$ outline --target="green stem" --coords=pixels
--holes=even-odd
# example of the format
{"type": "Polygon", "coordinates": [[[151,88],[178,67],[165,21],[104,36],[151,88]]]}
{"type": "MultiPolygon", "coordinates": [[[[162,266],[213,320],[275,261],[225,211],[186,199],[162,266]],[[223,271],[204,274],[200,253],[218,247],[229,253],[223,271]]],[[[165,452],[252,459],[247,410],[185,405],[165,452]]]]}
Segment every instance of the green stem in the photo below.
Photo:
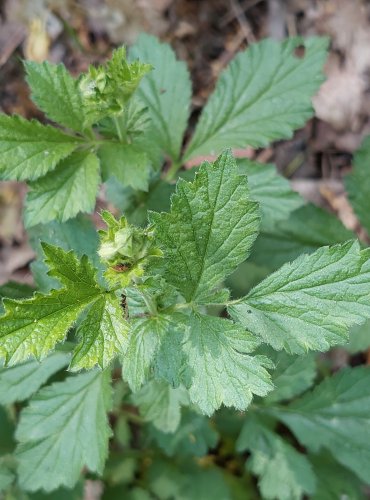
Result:
{"type": "Polygon", "coordinates": [[[168,182],[170,182],[175,178],[178,171],[181,167],[182,164],[181,161],[173,161],[172,165],[171,166],[164,176],[164,180],[168,182]]]}

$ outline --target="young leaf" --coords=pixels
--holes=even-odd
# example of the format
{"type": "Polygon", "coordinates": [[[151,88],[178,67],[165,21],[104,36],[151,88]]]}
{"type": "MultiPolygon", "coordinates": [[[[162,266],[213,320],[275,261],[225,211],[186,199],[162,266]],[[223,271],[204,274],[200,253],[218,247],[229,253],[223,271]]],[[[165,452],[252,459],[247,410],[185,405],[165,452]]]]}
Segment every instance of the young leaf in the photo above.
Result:
{"type": "Polygon", "coordinates": [[[87,72],[82,75],[79,80],[79,89],[82,96],[87,125],[96,123],[106,117],[114,117],[122,113],[125,106],[135,91],[144,75],[153,68],[148,64],[137,61],[128,64],[126,57],[126,51],[124,47],[119,47],[113,51],[111,59],[103,66],[94,67],[90,66],[87,72]]]}
{"type": "Polygon", "coordinates": [[[133,395],[132,401],[138,406],[141,416],[148,422],[152,422],[155,427],[162,432],[167,433],[174,433],[180,424],[181,414],[181,406],[188,404],[188,395],[186,390],[183,386],[174,388],[164,381],[153,380],[142,387],[140,391],[133,395]]]}
{"type": "Polygon", "coordinates": [[[274,499],[283,500],[300,499],[305,495],[315,493],[316,479],[310,463],[307,458],[296,450],[276,434],[263,425],[261,421],[249,416],[246,420],[236,445],[238,451],[250,450],[251,456],[247,462],[248,468],[259,477],[258,485],[264,499],[274,499]]]}
{"type": "Polygon", "coordinates": [[[185,154],[186,160],[198,156],[217,153],[225,147],[244,147],[248,145],[254,147],[266,146],[270,141],[291,137],[294,130],[302,126],[313,113],[311,99],[318,89],[323,80],[322,68],[325,61],[328,42],[326,38],[310,38],[305,40],[300,38],[293,38],[282,42],[267,39],[253,45],[245,51],[238,54],[220,77],[215,89],[203,111],[190,144],[185,154]],[[298,46],[304,46],[305,51],[302,59],[293,54],[298,46]]]}
{"type": "Polygon", "coordinates": [[[128,330],[128,322],[123,318],[124,313],[120,306],[119,301],[114,293],[104,293],[94,302],[90,306],[86,316],[78,328],[77,333],[80,342],[75,349],[71,363],[71,368],[76,369],[90,369],[97,365],[104,369],[109,365],[113,358],[122,353],[127,344],[128,330]]]}
{"type": "Polygon", "coordinates": [[[52,291],[49,295],[36,294],[33,298],[24,300],[4,300],[5,314],[0,317],[0,352],[7,362],[12,364],[27,360],[31,356],[41,359],[46,356],[56,343],[64,340],[66,334],[84,308],[90,303],[95,300],[101,291],[95,281],[95,272],[85,257],[79,262],[72,252],[67,253],[56,247],[45,245],[44,250],[50,270],[50,275],[60,280],[65,287],[61,289],[52,291]]]}
{"type": "Polygon", "coordinates": [[[35,120],[28,121],[17,115],[9,116],[0,113],[0,178],[4,180],[12,179],[17,180],[34,180],[53,170],[59,161],[68,156],[78,147],[82,140],[76,137],[70,136],[55,128],[48,125],[43,125],[35,120]]]}
{"type": "MultiPolygon", "coordinates": [[[[311,204],[307,204],[291,213],[288,219],[277,221],[268,227],[264,226],[264,228],[257,239],[251,253],[250,260],[259,265],[267,267],[272,270],[276,270],[286,263],[295,259],[304,253],[312,253],[322,246],[345,242],[351,239],[355,238],[355,234],[346,228],[340,220],[334,215],[321,208],[311,204]]],[[[255,194],[251,191],[252,196],[255,194]]]]}
{"type": "Polygon", "coordinates": [[[98,153],[102,164],[102,172],[103,182],[113,176],[125,186],[131,186],[134,190],[148,191],[150,168],[150,163],[146,153],[137,149],[132,144],[107,143],[100,148],[98,153]]]}
{"type": "Polygon", "coordinates": [[[251,356],[246,354],[254,350],[257,344],[252,336],[230,321],[222,318],[193,314],[190,319],[190,330],[184,343],[183,348],[188,357],[188,362],[191,374],[191,381],[189,389],[190,398],[193,403],[197,404],[203,413],[210,415],[222,405],[234,407],[239,410],[245,410],[251,402],[253,394],[264,396],[273,388],[269,375],[264,366],[271,367],[269,360],[263,356],[251,356]]]}
{"type": "Polygon", "coordinates": [[[162,244],[167,260],[166,279],[175,286],[188,302],[205,303],[214,301],[215,287],[239,265],[246,258],[257,235],[259,226],[258,204],[250,200],[246,178],[238,174],[236,163],[230,152],[226,151],[212,164],[204,162],[192,184],[180,179],[177,184],[176,192],[172,199],[171,213],[151,213],[150,220],[155,224],[158,241],[162,244]]]}
{"type": "Polygon", "coordinates": [[[75,485],[84,466],[93,472],[101,473],[108,453],[108,439],[111,434],[106,413],[111,407],[109,376],[96,371],[90,371],[67,379],[42,389],[31,401],[30,405],[21,412],[21,418],[15,435],[19,443],[17,452],[19,480],[21,487],[27,491],[35,491],[41,488],[49,492],[62,485],[71,488],[75,485]]]}
{"type": "Polygon", "coordinates": [[[290,264],[286,264],[259,284],[239,303],[230,307],[229,312],[234,319],[240,321],[249,331],[258,336],[277,350],[285,349],[289,353],[303,354],[309,350],[327,350],[333,345],[347,343],[349,327],[363,322],[370,315],[370,297],[368,285],[370,277],[370,253],[368,249],[360,251],[358,242],[348,242],[344,244],[321,248],[311,255],[303,255],[290,264]]]}
{"type": "Polygon", "coordinates": [[[261,231],[265,231],[269,228],[274,228],[277,222],[288,218],[291,213],[306,203],[304,199],[296,192],[292,190],[288,181],[282,176],[278,174],[274,165],[257,163],[246,159],[237,161],[239,172],[247,175],[251,198],[260,203],[262,217],[261,226],[261,231]]]}
{"type": "Polygon", "coordinates": [[[27,194],[25,217],[25,222],[28,227],[54,220],[64,222],[69,219],[76,216],[79,212],[92,212],[95,206],[95,201],[100,181],[98,158],[94,154],[87,152],[76,152],[60,163],[54,171],[50,172],[43,177],[30,184],[31,191],[27,194]]]}
{"type": "Polygon", "coordinates": [[[82,133],[84,129],[84,112],[82,100],[78,87],[78,82],[72,77],[63,64],[54,65],[46,61],[39,63],[31,61],[24,61],[27,74],[27,82],[30,87],[32,99],[35,103],[46,115],[49,119],[66,127],[82,133]]]}
{"type": "Polygon", "coordinates": [[[0,403],[3,405],[11,404],[17,401],[24,401],[39,389],[48,379],[52,375],[69,364],[70,360],[69,354],[62,352],[54,352],[46,358],[40,363],[34,360],[28,361],[19,365],[0,369],[0,403]]]}
{"type": "Polygon", "coordinates": [[[354,160],[354,167],[352,171],[345,179],[345,184],[349,199],[362,225],[370,235],[370,201],[369,199],[370,183],[369,173],[370,169],[370,137],[366,137],[359,150],[355,153],[354,160]]]}
{"type": "Polygon", "coordinates": [[[328,449],[339,462],[351,470],[366,483],[369,483],[370,457],[370,367],[357,367],[342,370],[333,376],[326,379],[310,393],[306,393],[301,399],[295,401],[286,408],[283,407],[269,411],[276,417],[283,421],[293,432],[299,441],[310,450],[315,453],[322,448],[328,449]]]}
{"type": "Polygon", "coordinates": [[[190,110],[191,84],[188,71],[185,63],[177,60],[173,51],[169,45],[160,43],[157,38],[149,35],[142,34],[130,51],[131,59],[136,58],[150,62],[154,67],[151,73],[142,81],[138,91],[139,96],[147,106],[153,123],[153,135],[156,143],[160,145],[163,152],[167,154],[175,161],[179,159],[183,136],[186,128],[190,110]]]}

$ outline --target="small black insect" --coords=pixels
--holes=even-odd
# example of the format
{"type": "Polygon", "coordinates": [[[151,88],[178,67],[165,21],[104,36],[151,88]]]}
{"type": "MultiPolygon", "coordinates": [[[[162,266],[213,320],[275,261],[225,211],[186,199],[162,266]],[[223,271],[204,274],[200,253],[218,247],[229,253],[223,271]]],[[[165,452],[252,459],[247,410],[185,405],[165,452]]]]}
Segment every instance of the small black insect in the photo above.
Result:
{"type": "Polygon", "coordinates": [[[123,311],[124,318],[127,320],[128,318],[128,314],[127,299],[125,294],[123,292],[121,295],[121,300],[120,304],[123,311]]]}

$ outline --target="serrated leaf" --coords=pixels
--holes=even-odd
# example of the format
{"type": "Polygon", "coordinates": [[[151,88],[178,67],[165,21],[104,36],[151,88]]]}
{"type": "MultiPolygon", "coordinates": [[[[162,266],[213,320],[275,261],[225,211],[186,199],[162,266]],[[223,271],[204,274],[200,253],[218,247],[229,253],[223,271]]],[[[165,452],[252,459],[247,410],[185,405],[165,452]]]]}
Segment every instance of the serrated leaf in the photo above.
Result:
{"type": "Polygon", "coordinates": [[[78,87],[78,82],[72,77],[63,64],[54,65],[46,61],[40,63],[29,61],[24,62],[27,74],[27,82],[30,87],[32,99],[39,108],[53,121],[71,129],[82,132],[84,128],[84,112],[82,100],[78,87]]]}
{"type": "Polygon", "coordinates": [[[180,425],[174,433],[168,433],[162,432],[153,427],[149,428],[149,434],[151,438],[155,440],[159,447],[163,450],[166,455],[171,456],[177,455],[184,456],[200,457],[206,455],[209,449],[215,447],[218,441],[218,434],[210,425],[209,419],[204,416],[195,413],[188,410],[184,410],[182,416],[180,425]]]}
{"type": "Polygon", "coordinates": [[[246,420],[236,445],[238,451],[250,450],[251,456],[247,462],[248,468],[259,477],[258,485],[264,499],[293,500],[299,500],[306,494],[315,493],[316,479],[310,463],[307,458],[296,450],[271,430],[264,426],[262,422],[250,415],[246,420]]]}
{"type": "Polygon", "coordinates": [[[124,349],[127,345],[128,330],[129,326],[123,316],[124,312],[120,306],[119,300],[114,293],[105,293],[92,303],[85,317],[77,329],[77,337],[81,340],[75,349],[71,363],[71,368],[76,370],[81,368],[90,369],[97,365],[104,370],[115,357],[123,353],[124,349]]]}
{"type": "Polygon", "coordinates": [[[2,180],[14,179],[15,180],[34,180],[44,175],[55,168],[58,162],[71,154],[81,143],[82,139],[65,134],[61,131],[48,125],[43,125],[34,119],[29,121],[17,115],[9,116],[0,113],[0,176],[2,180]]]}
{"type": "Polygon", "coordinates": [[[258,342],[248,333],[230,321],[222,318],[193,314],[190,319],[190,330],[182,347],[187,355],[191,376],[189,391],[191,401],[199,406],[203,413],[210,415],[222,405],[234,407],[239,410],[245,410],[249,405],[254,394],[264,396],[273,389],[269,374],[264,367],[272,367],[268,359],[262,356],[254,356],[246,354],[254,350],[258,342]]]}
{"type": "Polygon", "coordinates": [[[252,198],[260,203],[260,207],[262,216],[261,227],[261,231],[265,231],[269,228],[274,228],[277,222],[288,218],[291,213],[305,204],[304,199],[290,187],[288,180],[278,174],[275,165],[258,163],[247,159],[237,161],[239,172],[247,175],[250,192],[252,198]]]}
{"type": "Polygon", "coordinates": [[[268,39],[252,45],[245,51],[238,54],[219,78],[214,92],[203,110],[194,135],[185,154],[186,160],[198,156],[218,153],[225,147],[260,147],[268,145],[273,140],[291,137],[294,130],[302,126],[313,114],[311,99],[318,89],[323,80],[322,69],[325,61],[328,42],[325,38],[293,38],[280,42],[268,39]],[[304,46],[305,52],[302,58],[295,56],[294,51],[298,46],[304,46]]]}
{"type": "Polygon", "coordinates": [[[96,271],[89,261],[86,255],[83,255],[81,259],[78,259],[72,250],[67,252],[62,248],[43,242],[42,247],[45,257],[45,262],[49,269],[48,274],[52,277],[56,278],[61,284],[67,287],[71,291],[75,291],[81,296],[87,295],[88,296],[101,292],[96,282],[96,271]]]}
{"type": "Polygon", "coordinates": [[[348,195],[350,201],[358,218],[369,235],[370,233],[370,202],[369,198],[370,184],[370,137],[366,137],[362,143],[360,148],[356,151],[354,158],[354,166],[352,172],[345,177],[345,185],[348,195]]]}
{"type": "Polygon", "coordinates": [[[170,156],[174,161],[178,160],[190,111],[191,85],[189,74],[185,63],[177,60],[175,54],[169,45],[160,43],[158,39],[146,34],[142,34],[130,51],[130,59],[137,58],[143,61],[150,62],[153,66],[153,70],[142,81],[138,90],[138,95],[147,106],[153,123],[153,140],[161,146],[162,151],[170,156]]]}
{"type": "Polygon", "coordinates": [[[19,480],[21,487],[27,491],[35,491],[41,488],[50,492],[60,486],[71,488],[75,485],[84,466],[93,472],[101,473],[108,453],[108,439],[111,434],[107,419],[106,411],[110,409],[111,399],[108,375],[95,371],[90,371],[67,379],[42,389],[31,401],[29,406],[22,411],[16,434],[19,444],[17,450],[19,480]]]}
{"type": "Polygon", "coordinates": [[[285,349],[289,353],[303,354],[309,350],[317,350],[324,351],[337,344],[344,344],[348,339],[348,331],[350,327],[363,322],[370,315],[370,296],[368,284],[370,277],[370,250],[360,250],[359,243],[350,241],[344,244],[331,247],[323,247],[310,255],[303,255],[291,263],[285,265],[260,283],[239,303],[230,307],[229,312],[234,319],[241,322],[247,329],[277,350],[285,349]]]}
{"type": "Polygon", "coordinates": [[[188,397],[186,389],[182,386],[175,388],[171,387],[166,381],[152,380],[142,387],[140,391],[133,395],[132,401],[139,407],[140,414],[147,422],[151,422],[160,431],[166,433],[174,433],[180,424],[181,414],[181,406],[188,405],[188,397]]]}
{"type": "Polygon", "coordinates": [[[250,200],[246,178],[238,174],[236,163],[230,152],[226,151],[213,164],[203,163],[193,183],[189,183],[181,179],[177,183],[176,193],[172,196],[171,213],[152,213],[149,218],[155,225],[159,242],[163,247],[167,261],[166,277],[168,282],[175,286],[188,302],[206,303],[214,300],[215,289],[225,277],[232,273],[247,256],[258,232],[259,224],[258,204],[250,200]]]}
{"type": "Polygon", "coordinates": [[[276,417],[283,421],[293,432],[299,441],[310,450],[315,453],[323,448],[331,451],[336,460],[354,472],[364,483],[369,483],[370,457],[370,367],[357,367],[342,370],[333,376],[326,379],[311,392],[306,394],[285,408],[281,407],[270,411],[276,417]]]}
{"type": "Polygon", "coordinates": [[[84,308],[95,299],[101,292],[95,280],[95,271],[84,256],[79,262],[72,252],[66,253],[62,249],[48,245],[44,245],[44,250],[50,270],[50,275],[56,278],[64,284],[66,288],[52,291],[49,295],[36,294],[33,298],[24,300],[4,300],[5,314],[0,317],[0,354],[5,357],[6,362],[12,364],[27,360],[31,356],[41,359],[46,356],[56,343],[64,340],[66,334],[84,308]]]}
{"type": "Polygon", "coordinates": [[[149,159],[145,152],[139,150],[130,144],[110,143],[106,143],[100,148],[98,153],[102,164],[102,176],[104,181],[108,180],[110,177],[114,177],[125,186],[130,186],[136,190],[147,191],[149,183],[150,165],[149,159]]]}
{"type": "Polygon", "coordinates": [[[5,359],[7,364],[11,365],[25,361],[31,356],[41,360],[54,348],[57,343],[63,341],[68,331],[72,326],[82,311],[96,295],[80,297],[64,289],[53,291],[47,296],[36,294],[33,298],[22,301],[4,300],[6,314],[0,317],[0,353],[5,359]]]}
{"type": "Polygon", "coordinates": [[[46,223],[55,220],[62,222],[74,217],[80,212],[92,212],[95,206],[96,197],[100,181],[99,166],[99,161],[95,154],[84,152],[75,152],[65,160],[61,162],[56,169],[30,184],[31,191],[28,193],[26,201],[25,222],[26,226],[30,227],[42,223],[46,223]]]}
{"type": "Polygon", "coordinates": [[[24,401],[39,389],[48,379],[52,375],[69,364],[70,358],[69,354],[62,352],[54,352],[46,358],[40,363],[34,360],[28,361],[19,365],[0,369],[0,403],[3,405],[8,405],[18,401],[24,401]]]}
{"type": "Polygon", "coordinates": [[[274,351],[270,348],[266,349],[262,349],[262,354],[266,355],[275,364],[275,370],[271,373],[274,386],[273,391],[269,393],[263,401],[265,404],[269,404],[280,401],[289,400],[299,395],[306,390],[313,384],[316,374],[316,365],[314,356],[310,354],[303,356],[291,356],[284,352],[278,352],[274,351]]]}
{"type": "MultiPolygon", "coordinates": [[[[307,204],[291,213],[289,217],[285,220],[276,221],[272,226],[264,228],[257,239],[254,245],[251,253],[250,260],[261,266],[265,266],[272,270],[277,269],[287,262],[292,261],[304,253],[312,253],[322,246],[345,242],[351,239],[355,238],[355,234],[346,228],[340,220],[334,215],[321,208],[311,204],[307,204]]],[[[251,191],[252,196],[255,194],[251,191]]]]}

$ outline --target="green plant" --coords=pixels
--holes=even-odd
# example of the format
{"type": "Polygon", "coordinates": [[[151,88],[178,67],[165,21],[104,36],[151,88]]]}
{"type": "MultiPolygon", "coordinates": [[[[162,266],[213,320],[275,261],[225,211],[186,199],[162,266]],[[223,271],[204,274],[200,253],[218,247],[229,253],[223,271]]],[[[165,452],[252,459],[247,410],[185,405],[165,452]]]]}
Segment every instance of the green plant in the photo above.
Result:
{"type": "MultiPolygon", "coordinates": [[[[261,498],[362,498],[361,484],[370,483],[370,370],[365,366],[343,370],[334,375],[314,354],[348,342],[350,329],[370,319],[370,253],[332,215],[304,202],[270,166],[234,158],[226,147],[263,146],[272,140],[287,138],[312,115],[311,98],[321,84],[327,41],[323,39],[292,39],[282,43],[265,40],[238,55],[221,77],[184,152],[182,145],[189,115],[190,81],[184,64],[176,60],[170,48],[151,37],[142,36],[127,58],[124,49],[118,49],[106,66],[92,68],[75,81],[61,65],[25,63],[33,99],[48,117],[66,130],[15,117],[0,116],[0,172],[4,179],[28,180],[30,188],[25,207],[25,222],[38,257],[32,267],[38,291],[11,283],[0,289],[5,312],[0,318],[0,352],[6,365],[0,371],[0,399],[4,432],[0,474],[0,486],[7,498],[35,498],[34,491],[45,490],[50,497],[81,498],[84,478],[104,479],[104,498],[162,499],[261,498]],[[100,179],[106,183],[106,196],[125,214],[116,218],[108,210],[101,213],[107,229],[97,232],[89,219],[77,213],[92,211],[100,179]],[[180,171],[186,161],[221,152],[216,160],[189,171],[180,171]],[[295,56],[295,48],[304,45],[304,57],[295,56]],[[9,436],[15,424],[16,448],[9,436]],[[257,477],[259,494],[252,477],[257,477]]],[[[368,222],[362,155],[347,186],[364,227],[368,222]]],[[[355,332],[365,345],[367,336],[355,332]]]]}

